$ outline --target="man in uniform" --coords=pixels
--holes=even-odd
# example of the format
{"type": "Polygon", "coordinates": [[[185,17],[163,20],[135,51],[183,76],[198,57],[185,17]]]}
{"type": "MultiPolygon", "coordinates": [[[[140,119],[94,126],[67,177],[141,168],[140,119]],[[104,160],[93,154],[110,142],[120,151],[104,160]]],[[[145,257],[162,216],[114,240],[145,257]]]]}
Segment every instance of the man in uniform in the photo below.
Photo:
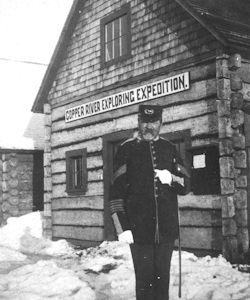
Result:
{"type": "Polygon", "coordinates": [[[178,236],[178,211],[177,194],[185,194],[187,190],[184,178],[188,175],[178,152],[173,144],[159,136],[162,120],[162,107],[155,105],[140,105],[138,117],[139,131],[138,136],[124,142],[118,149],[115,159],[115,168],[111,193],[110,209],[119,241],[128,242],[130,246],[134,265],[136,282],[136,300],[167,300],[169,292],[169,278],[171,258],[175,240],[178,236]]]}

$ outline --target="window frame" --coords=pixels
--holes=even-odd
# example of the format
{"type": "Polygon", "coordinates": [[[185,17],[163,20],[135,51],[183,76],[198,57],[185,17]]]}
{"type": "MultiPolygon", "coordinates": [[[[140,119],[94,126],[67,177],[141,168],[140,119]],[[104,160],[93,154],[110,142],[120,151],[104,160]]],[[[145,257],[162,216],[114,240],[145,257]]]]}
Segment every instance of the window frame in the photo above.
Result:
{"type": "MultiPolygon", "coordinates": [[[[191,177],[191,156],[190,151],[192,143],[191,142],[191,133],[190,129],[185,129],[179,131],[164,133],[160,135],[164,138],[165,138],[171,142],[176,145],[176,149],[178,150],[177,147],[178,143],[175,142],[182,139],[184,146],[184,152],[182,153],[178,151],[183,161],[185,167],[190,175],[191,177]]],[[[185,184],[187,187],[188,194],[191,190],[191,178],[185,178],[185,184]]]]}
{"type": "Polygon", "coordinates": [[[103,18],[100,22],[101,42],[101,66],[102,68],[107,67],[126,60],[131,57],[131,13],[130,4],[128,3],[124,5],[123,5],[120,10],[114,12],[103,18]],[[128,16],[127,17],[126,32],[127,30],[127,53],[121,56],[119,56],[106,62],[105,43],[105,25],[119,18],[124,15],[128,16]]]}
{"type": "Polygon", "coordinates": [[[88,176],[87,167],[87,148],[83,148],[83,149],[72,150],[68,151],[65,152],[66,156],[66,192],[70,195],[74,195],[85,194],[87,189],[87,174],[88,176]],[[81,170],[82,168],[81,177],[81,188],[78,188],[72,187],[73,180],[72,179],[73,175],[72,170],[72,163],[73,159],[78,157],[81,159],[81,170]]]}

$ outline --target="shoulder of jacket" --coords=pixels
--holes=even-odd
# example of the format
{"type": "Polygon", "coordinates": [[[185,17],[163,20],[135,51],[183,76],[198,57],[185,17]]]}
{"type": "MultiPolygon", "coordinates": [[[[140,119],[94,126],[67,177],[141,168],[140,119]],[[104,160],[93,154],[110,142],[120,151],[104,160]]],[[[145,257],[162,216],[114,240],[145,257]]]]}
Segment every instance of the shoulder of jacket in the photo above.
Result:
{"type": "Polygon", "coordinates": [[[133,138],[126,139],[126,140],[122,142],[120,146],[122,147],[123,146],[127,146],[133,143],[133,142],[137,139],[133,137],[133,138]]]}
{"type": "Polygon", "coordinates": [[[172,142],[166,139],[167,138],[160,137],[160,141],[161,140],[167,145],[171,147],[176,148],[176,145],[172,142]]]}

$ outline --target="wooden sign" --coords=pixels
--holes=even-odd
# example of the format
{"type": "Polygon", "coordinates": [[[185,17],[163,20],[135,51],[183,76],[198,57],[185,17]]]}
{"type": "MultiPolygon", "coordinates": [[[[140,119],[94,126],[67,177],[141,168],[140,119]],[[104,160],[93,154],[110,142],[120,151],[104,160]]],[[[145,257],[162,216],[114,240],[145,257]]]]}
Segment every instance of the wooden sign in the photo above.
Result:
{"type": "Polygon", "coordinates": [[[120,108],[150,100],[172,94],[187,90],[190,88],[189,77],[189,72],[185,72],[159,81],[140,86],[136,88],[128,90],[99,99],[65,110],[65,121],[66,123],[70,122],[102,113],[112,110],[120,108]]]}

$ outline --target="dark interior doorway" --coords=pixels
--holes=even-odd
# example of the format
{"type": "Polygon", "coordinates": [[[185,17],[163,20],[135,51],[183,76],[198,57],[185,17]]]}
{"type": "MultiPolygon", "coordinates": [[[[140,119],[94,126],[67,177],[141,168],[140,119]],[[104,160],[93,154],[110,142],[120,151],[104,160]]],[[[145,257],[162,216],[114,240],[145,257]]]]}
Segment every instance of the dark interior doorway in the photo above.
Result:
{"type": "Polygon", "coordinates": [[[104,236],[105,240],[115,240],[116,236],[114,227],[110,212],[109,205],[110,189],[112,177],[113,175],[114,159],[118,146],[124,141],[129,138],[133,137],[133,130],[124,130],[126,131],[121,131],[109,134],[103,136],[103,160],[104,164],[103,168],[104,182],[104,236]]]}
{"type": "Polygon", "coordinates": [[[44,192],[44,177],[43,158],[43,151],[34,151],[33,158],[33,211],[43,211],[44,207],[44,196],[43,198],[44,192]]]}

